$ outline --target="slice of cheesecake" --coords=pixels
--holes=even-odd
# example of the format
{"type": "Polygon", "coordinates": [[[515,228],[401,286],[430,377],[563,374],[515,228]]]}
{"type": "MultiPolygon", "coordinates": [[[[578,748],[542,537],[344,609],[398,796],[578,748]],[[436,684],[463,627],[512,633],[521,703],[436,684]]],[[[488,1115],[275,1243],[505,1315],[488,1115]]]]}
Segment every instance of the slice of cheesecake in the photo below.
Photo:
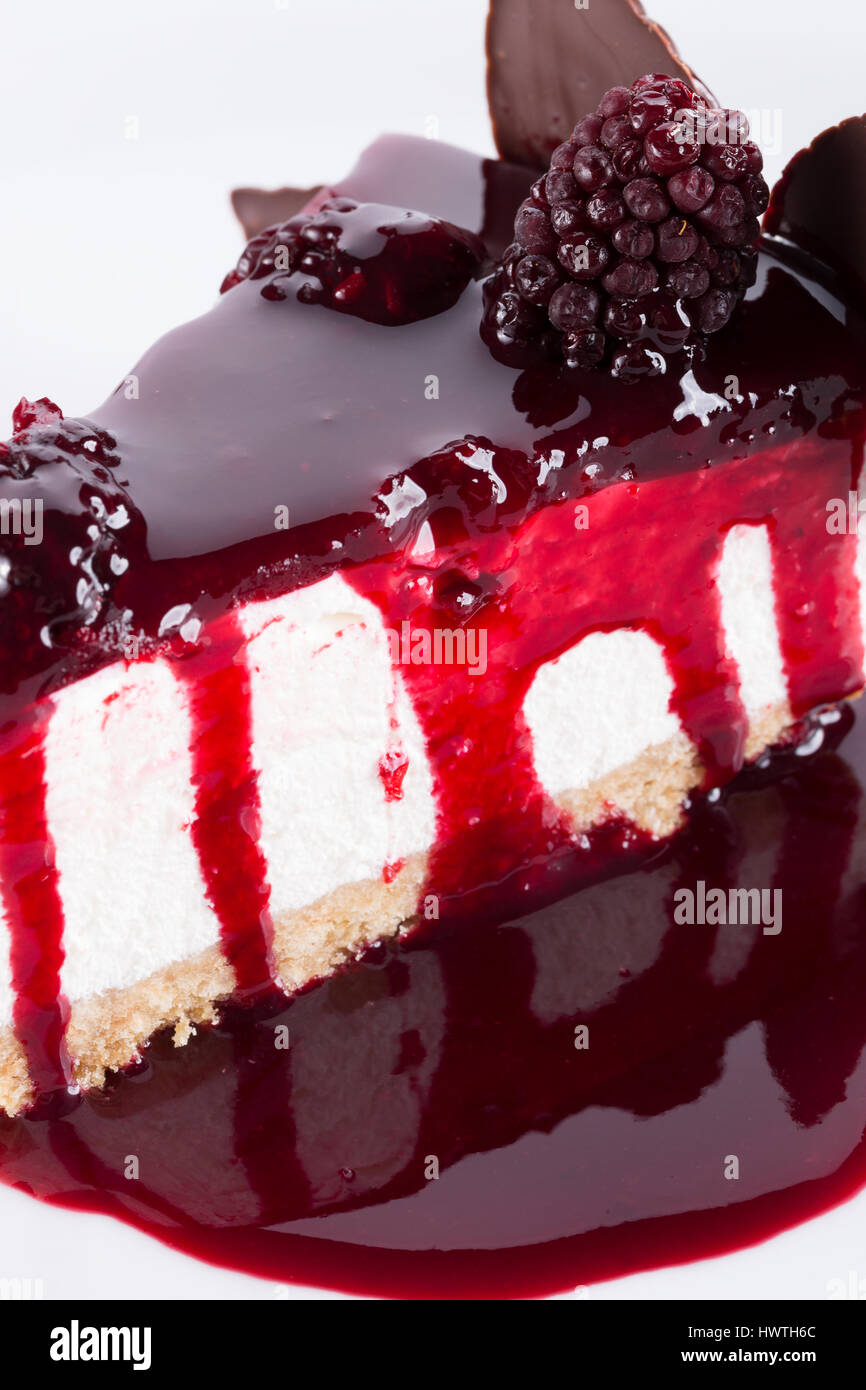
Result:
{"type": "Polygon", "coordinates": [[[317,194],[305,214],[254,239],[212,311],[159,341],[88,421],[66,421],[49,402],[21,403],[2,460],[5,545],[0,631],[4,654],[0,770],[0,1105],[11,1113],[74,1083],[94,1087],[168,1025],[180,1043],[230,995],[302,987],[380,936],[449,914],[523,910],[545,864],[598,876],[612,852],[638,853],[678,828],[694,794],[715,790],[816,710],[863,688],[866,549],[855,524],[864,435],[863,318],[843,280],[784,240],[763,243],[753,286],[731,321],[692,352],[673,355],[663,375],[627,382],[554,359],[509,366],[480,334],[490,276],[538,172],[423,141],[389,137],[373,146],[345,182],[317,194]]]}

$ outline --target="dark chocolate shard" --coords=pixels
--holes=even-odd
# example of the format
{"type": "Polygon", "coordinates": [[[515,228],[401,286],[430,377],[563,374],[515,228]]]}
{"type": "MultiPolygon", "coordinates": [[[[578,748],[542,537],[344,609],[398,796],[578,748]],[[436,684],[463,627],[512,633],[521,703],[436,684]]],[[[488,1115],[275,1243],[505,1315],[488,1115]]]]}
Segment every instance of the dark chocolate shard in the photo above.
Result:
{"type": "Polygon", "coordinates": [[[628,85],[649,71],[680,77],[703,94],[712,95],[682,60],[667,33],[647,17],[639,0],[589,0],[584,9],[572,0],[491,0],[487,28],[487,82],[488,98],[496,145],[504,159],[543,168],[553,148],[568,137],[577,121],[594,110],[605,91],[614,85],[628,85]]]}
{"type": "Polygon", "coordinates": [[[785,238],[830,267],[866,298],[866,119],[866,115],[851,118],[817,136],[810,146],[796,154],[787,166],[773,190],[764,222],[764,231],[785,238]]]}
{"type": "Polygon", "coordinates": [[[231,194],[232,208],[241,223],[248,240],[267,227],[286,221],[304,208],[307,203],[320,191],[321,185],[310,189],[283,188],[271,191],[252,188],[235,189],[231,194]]]}
{"type": "Polygon", "coordinates": [[[482,165],[484,188],[483,220],[480,235],[490,255],[497,260],[502,257],[507,247],[514,239],[514,219],[518,206],[528,194],[537,171],[496,159],[485,159],[482,165]]]}

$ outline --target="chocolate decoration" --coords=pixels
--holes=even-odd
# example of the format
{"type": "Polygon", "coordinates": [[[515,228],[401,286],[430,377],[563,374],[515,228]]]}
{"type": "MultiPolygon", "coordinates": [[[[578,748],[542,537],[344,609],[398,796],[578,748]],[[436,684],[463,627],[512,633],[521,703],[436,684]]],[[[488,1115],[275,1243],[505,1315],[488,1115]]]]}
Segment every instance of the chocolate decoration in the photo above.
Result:
{"type": "Polygon", "coordinates": [[[851,281],[853,287],[866,297],[866,119],[866,115],[850,118],[818,135],[809,147],[797,153],[789,163],[773,190],[764,222],[766,232],[784,237],[823,262],[851,281]]]}
{"type": "Polygon", "coordinates": [[[480,234],[490,256],[497,260],[502,257],[507,247],[514,239],[514,223],[515,209],[529,192],[530,187],[537,174],[537,170],[495,159],[485,159],[482,164],[484,185],[483,221],[480,234]]]}
{"type": "Polygon", "coordinates": [[[648,72],[663,72],[683,79],[698,91],[711,95],[682,60],[666,31],[648,19],[639,0],[590,0],[585,9],[570,0],[491,0],[487,28],[487,82],[488,98],[496,145],[504,159],[544,168],[553,148],[568,137],[577,121],[594,110],[605,91],[614,85],[627,85],[648,72]]]}
{"type": "Polygon", "coordinates": [[[248,239],[256,235],[266,227],[285,221],[300,211],[320,190],[321,185],[309,189],[283,188],[271,191],[252,188],[242,188],[234,190],[231,195],[232,208],[241,223],[248,239]]]}

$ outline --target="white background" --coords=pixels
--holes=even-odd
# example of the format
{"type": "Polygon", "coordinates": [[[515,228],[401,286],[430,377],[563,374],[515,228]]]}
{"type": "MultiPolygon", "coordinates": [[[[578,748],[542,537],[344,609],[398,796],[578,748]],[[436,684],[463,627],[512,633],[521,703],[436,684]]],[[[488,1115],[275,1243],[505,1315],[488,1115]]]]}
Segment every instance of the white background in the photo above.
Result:
{"type": "MultiPolygon", "coordinates": [[[[3,71],[0,94],[0,438],[18,397],[51,396],[67,414],[85,413],[101,401],[152,340],[171,325],[206,310],[243,243],[227,202],[231,186],[318,183],[344,175],[366,143],[386,129],[423,135],[428,116],[437,116],[441,138],[492,154],[483,85],[485,0],[138,0],[8,0],[2,30],[3,71]]],[[[766,159],[770,177],[824,126],[864,109],[866,53],[866,5],[850,0],[645,0],[651,15],[670,30],[685,58],[727,105],[781,113],[781,148],[766,159]]],[[[291,1291],[195,1263],[107,1219],[59,1212],[0,1187],[0,1276],[41,1278],[48,1296],[285,1298],[291,1291]]],[[[746,1253],[586,1289],[580,1297],[823,1298],[830,1279],[866,1278],[866,1197],[746,1253]]]]}

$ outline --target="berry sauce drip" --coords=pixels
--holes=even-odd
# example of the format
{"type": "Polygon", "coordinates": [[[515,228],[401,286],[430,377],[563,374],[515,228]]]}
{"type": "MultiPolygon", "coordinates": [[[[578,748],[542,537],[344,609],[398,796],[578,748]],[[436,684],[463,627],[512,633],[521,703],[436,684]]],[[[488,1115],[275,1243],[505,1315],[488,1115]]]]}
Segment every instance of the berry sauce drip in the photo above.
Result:
{"type": "Polygon", "coordinates": [[[393,803],[402,800],[404,794],[403,785],[409,766],[409,760],[407,755],[401,747],[393,747],[383,754],[379,762],[378,770],[380,779],[384,790],[386,801],[393,803]]]}
{"type": "Polygon", "coordinates": [[[117,1216],[176,1249],[268,1279],[394,1298],[534,1298],[642,1269],[719,1254],[757,1242],[842,1202],[866,1182],[866,927],[862,909],[866,855],[866,726],[848,710],[814,728],[809,742],[740,774],[715,803],[698,802],[686,829],[662,845],[624,851],[611,839],[593,881],[569,893],[570,873],[585,877],[578,850],[553,867],[511,920],[442,925],[402,942],[377,946],[335,976],[287,1001],[279,997],[234,1010],[178,1051],[168,1033],[155,1039],[141,1063],[59,1119],[0,1121],[0,1177],[53,1203],[117,1216]],[[680,887],[750,888],[759,880],[782,892],[783,930],[770,935],[759,925],[676,925],[673,896],[680,887]],[[723,1154],[743,1158],[739,1182],[724,1178],[723,1154]],[[139,1178],[124,1176],[129,1153],[139,1156],[139,1178]],[[278,1027],[292,1036],[289,1050],[274,1047],[278,1027]],[[575,1047],[578,1028],[589,1029],[590,1047],[575,1047]],[[439,1180],[428,1181],[430,1154],[438,1158],[439,1180]]]}
{"type": "Polygon", "coordinates": [[[14,1029],[25,1055],[40,1116],[63,1105],[72,1076],[65,1043],[65,1031],[69,1010],[62,993],[60,973],[63,960],[63,911],[52,841],[45,814],[45,768],[41,725],[48,711],[42,710],[39,715],[0,732],[0,891],[11,938],[10,967],[15,998],[14,1029]]]}
{"type": "Polygon", "coordinates": [[[627,87],[612,87],[552,155],[548,172],[534,183],[515,218],[514,241],[487,287],[483,336],[502,360],[525,365],[549,357],[583,369],[605,364],[615,376],[627,379],[664,373],[667,356],[695,346],[726,325],[755,276],[760,215],[767,207],[770,192],[761,175],[762,157],[742,112],[716,109],[679,79],[651,73],[627,87]]]}
{"type": "Polygon", "coordinates": [[[209,899],[220,922],[223,953],[235,971],[237,992],[246,999],[273,982],[272,936],[266,861],[259,844],[260,818],[257,772],[253,763],[249,676],[244,657],[244,635],[234,614],[228,614],[210,631],[208,644],[181,659],[177,668],[187,684],[192,722],[193,778],[196,793],[195,814],[192,831],[209,899]]]}
{"type": "MultiPolygon", "coordinates": [[[[0,460],[7,492],[46,497],[51,543],[35,568],[19,537],[3,538],[16,601],[1,604],[5,713],[11,729],[64,684],[124,655],[129,634],[140,637],[141,655],[168,660],[187,689],[193,722],[192,775],[197,791],[196,847],[224,946],[245,991],[259,989],[270,970],[267,867],[262,856],[247,677],[239,657],[236,607],[311,583],[337,570],[381,611],[389,627],[485,629],[489,664],[481,682],[465,667],[408,666],[403,676],[423,731],[434,776],[439,831],[427,886],[460,921],[500,919],[551,874],[590,879],[648,846],[626,826],[603,827],[577,855],[575,837],[537,781],[521,704],[536,670],[592,631],[639,627],[661,641],[674,686],[674,708],[698,748],[708,787],[725,784],[742,766],[746,721],[720,622],[717,576],[722,534],[736,523],[768,526],[773,557],[777,615],[791,702],[797,714],[840,698],[862,685],[863,654],[854,572],[856,537],[827,535],[823,500],[847,496],[862,463],[865,375],[855,313],[832,311],[837,287],[786,263],[772,246],[759,259],[757,284],[729,325],[663,377],[624,388],[614,377],[548,360],[520,370],[495,361],[479,336],[483,289],[470,270],[448,309],[412,297],[429,279],[431,255],[451,265],[454,238],[435,223],[389,235],[381,210],[326,208],[374,238],[372,254],[346,232],[324,254],[318,304],[289,291],[278,302],[260,292],[283,274],[276,257],[283,231],[271,234],[261,276],[252,262],[210,313],[161,340],[134,369],[137,394],[121,389],[88,421],[27,420],[0,460]],[[322,311],[341,283],[327,268],[349,254],[382,270],[380,318],[322,311]],[[407,278],[415,309],[390,294],[391,273],[418,249],[419,274],[407,278]],[[289,506],[291,529],[274,528],[275,510],[289,506]],[[586,508],[587,529],[575,527],[576,506],[586,508]]],[[[491,190],[498,188],[513,219],[518,176],[492,178],[489,165],[436,151],[429,196],[438,213],[475,203],[479,227],[507,221],[491,190]]],[[[63,930],[60,897],[35,919],[9,918],[22,960],[35,921],[59,964],[63,930]]],[[[21,973],[19,1019],[35,990],[21,973]]],[[[408,143],[414,178],[427,142],[408,143]]],[[[59,970],[49,991],[61,1009],[59,970]]],[[[8,819],[13,792],[8,784],[1,811],[8,819]]],[[[13,885],[27,869],[7,865],[13,885]]]]}

